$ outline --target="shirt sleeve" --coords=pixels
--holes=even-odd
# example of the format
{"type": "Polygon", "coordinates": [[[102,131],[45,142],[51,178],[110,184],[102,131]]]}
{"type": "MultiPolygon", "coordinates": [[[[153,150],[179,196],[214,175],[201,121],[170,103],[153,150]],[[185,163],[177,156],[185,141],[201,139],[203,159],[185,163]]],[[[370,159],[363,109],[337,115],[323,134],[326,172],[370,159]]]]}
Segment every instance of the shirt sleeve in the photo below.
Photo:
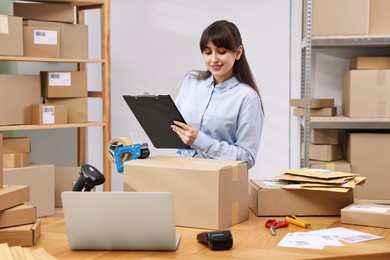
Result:
{"type": "Polygon", "coordinates": [[[211,137],[200,131],[199,132],[191,147],[198,151],[196,152],[201,154],[201,157],[207,158],[231,160],[238,160],[247,161],[249,170],[255,163],[255,159],[259,148],[264,117],[259,97],[256,97],[247,104],[242,110],[238,118],[238,128],[236,132],[236,141],[234,144],[230,144],[224,141],[219,141],[211,138],[211,137]]]}

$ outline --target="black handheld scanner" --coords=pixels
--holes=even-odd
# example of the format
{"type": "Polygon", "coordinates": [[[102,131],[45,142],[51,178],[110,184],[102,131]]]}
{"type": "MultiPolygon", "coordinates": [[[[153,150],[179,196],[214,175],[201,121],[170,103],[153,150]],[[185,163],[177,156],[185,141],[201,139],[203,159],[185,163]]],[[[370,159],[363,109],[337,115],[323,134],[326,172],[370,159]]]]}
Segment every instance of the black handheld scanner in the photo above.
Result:
{"type": "Polygon", "coordinates": [[[232,248],[233,244],[233,240],[231,232],[229,230],[225,231],[221,231],[203,232],[198,234],[197,237],[198,242],[208,245],[208,247],[212,250],[227,250],[232,248]]]}
{"type": "Polygon", "coordinates": [[[75,184],[74,183],[73,191],[90,191],[97,185],[103,184],[105,180],[105,178],[103,174],[93,166],[88,164],[84,164],[83,166],[82,164],[80,171],[80,175],[75,184]]]}

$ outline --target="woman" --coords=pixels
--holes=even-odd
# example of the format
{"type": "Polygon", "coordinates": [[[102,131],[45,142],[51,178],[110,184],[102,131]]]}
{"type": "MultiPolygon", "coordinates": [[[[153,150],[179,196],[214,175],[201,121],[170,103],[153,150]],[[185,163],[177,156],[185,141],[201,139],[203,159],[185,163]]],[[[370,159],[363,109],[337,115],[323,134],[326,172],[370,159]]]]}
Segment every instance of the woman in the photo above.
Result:
{"type": "Polygon", "coordinates": [[[185,144],[190,145],[191,149],[178,149],[177,154],[181,156],[187,156],[228,160],[240,160],[247,161],[249,169],[254,165],[257,153],[259,148],[264,116],[262,102],[254,79],[247,61],[239,30],[233,23],[222,20],[213,23],[203,31],[200,41],[200,47],[207,70],[203,71],[193,71],[187,74],[177,97],[176,104],[188,124],[176,121],[171,126],[185,144]]]}

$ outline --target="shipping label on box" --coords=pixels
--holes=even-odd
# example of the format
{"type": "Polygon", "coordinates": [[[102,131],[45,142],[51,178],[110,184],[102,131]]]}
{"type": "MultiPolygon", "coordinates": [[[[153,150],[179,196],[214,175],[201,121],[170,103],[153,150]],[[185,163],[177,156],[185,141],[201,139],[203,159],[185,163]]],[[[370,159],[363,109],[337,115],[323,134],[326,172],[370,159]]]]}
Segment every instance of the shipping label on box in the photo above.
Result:
{"type": "Polygon", "coordinates": [[[284,216],[289,215],[306,216],[339,215],[342,208],[353,203],[353,191],[352,189],[345,193],[315,190],[295,189],[284,189],[279,185],[275,184],[275,180],[270,181],[251,179],[249,189],[250,197],[250,207],[257,216],[284,216]]]}
{"type": "Polygon", "coordinates": [[[86,97],[88,96],[87,83],[87,76],[85,71],[49,72],[41,71],[42,89],[43,96],[47,98],[55,98],[86,97]]]}
{"type": "Polygon", "coordinates": [[[390,205],[386,205],[376,204],[367,202],[365,203],[355,203],[346,207],[341,210],[341,223],[347,224],[360,225],[379,227],[386,228],[390,228],[390,205]]]}
{"type": "Polygon", "coordinates": [[[176,225],[189,227],[209,229],[222,229],[238,223],[247,220],[249,216],[248,193],[248,175],[246,162],[238,161],[230,161],[206,159],[162,156],[157,156],[139,160],[134,160],[125,162],[124,177],[124,191],[159,191],[172,192],[174,196],[176,225]]]}
{"type": "Polygon", "coordinates": [[[0,55],[13,56],[23,56],[23,32],[22,17],[17,17],[4,15],[0,14],[0,55]]]}

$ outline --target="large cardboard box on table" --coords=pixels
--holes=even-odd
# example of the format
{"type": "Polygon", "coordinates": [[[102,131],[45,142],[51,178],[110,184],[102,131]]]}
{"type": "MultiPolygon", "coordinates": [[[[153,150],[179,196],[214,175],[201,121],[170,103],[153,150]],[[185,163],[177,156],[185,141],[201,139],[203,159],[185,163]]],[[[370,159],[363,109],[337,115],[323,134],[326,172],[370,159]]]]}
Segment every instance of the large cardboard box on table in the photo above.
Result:
{"type": "Polygon", "coordinates": [[[343,97],[343,115],[350,117],[390,117],[390,70],[350,70],[345,72],[344,76],[343,97]]]}
{"type": "Polygon", "coordinates": [[[14,15],[23,17],[24,20],[29,20],[53,21],[57,22],[72,23],[74,22],[74,5],[70,4],[58,3],[42,3],[14,2],[14,15]]]}
{"type": "Polygon", "coordinates": [[[265,181],[261,180],[251,179],[250,182],[249,192],[250,196],[250,207],[257,216],[284,216],[288,215],[307,216],[336,215],[340,215],[340,210],[354,202],[353,190],[349,190],[347,193],[324,191],[320,191],[300,189],[284,189],[279,186],[267,185],[265,181]]]}
{"type": "Polygon", "coordinates": [[[7,125],[30,124],[32,123],[31,114],[31,104],[41,103],[40,77],[36,75],[12,75],[0,74],[0,125],[7,125]]]}
{"type": "Polygon", "coordinates": [[[50,98],[58,98],[81,97],[88,97],[87,82],[87,75],[85,71],[49,71],[51,72],[44,71],[40,72],[42,87],[42,93],[43,97],[50,98]]]}
{"type": "Polygon", "coordinates": [[[13,56],[23,56],[23,32],[22,17],[9,16],[0,14],[0,55],[13,56]]]}
{"type": "Polygon", "coordinates": [[[386,205],[376,204],[372,202],[368,201],[360,201],[346,207],[341,210],[341,223],[348,224],[370,226],[386,228],[390,228],[390,205],[386,205]]]}
{"type": "Polygon", "coordinates": [[[127,161],[124,164],[124,191],[159,191],[172,192],[174,197],[175,213],[176,225],[196,228],[211,229],[222,229],[238,223],[247,220],[249,216],[248,195],[248,174],[246,162],[179,157],[159,156],[144,159],[127,161]]]}
{"type": "Polygon", "coordinates": [[[37,216],[39,217],[46,216],[54,214],[54,195],[55,197],[54,187],[55,183],[54,178],[54,165],[44,164],[31,164],[30,166],[22,168],[4,168],[4,183],[7,185],[29,185],[30,191],[30,201],[28,204],[36,206],[37,210],[37,216]]]}
{"type": "Polygon", "coordinates": [[[55,167],[55,207],[62,207],[61,193],[64,191],[72,191],[75,182],[76,182],[80,175],[80,167],[55,167]]]}
{"type": "Polygon", "coordinates": [[[390,191],[389,187],[390,179],[390,133],[349,133],[348,137],[347,160],[351,163],[352,171],[366,178],[365,184],[362,186],[358,185],[355,189],[355,198],[369,200],[390,200],[390,191]]]}
{"type": "Polygon", "coordinates": [[[22,204],[17,206],[10,208],[6,210],[0,211],[0,228],[8,227],[13,226],[29,224],[35,223],[37,219],[36,209],[35,207],[31,205],[22,204]]]}
{"type": "Polygon", "coordinates": [[[29,192],[29,187],[26,185],[4,185],[2,189],[0,189],[0,211],[10,208],[29,201],[30,197],[29,192]]]}
{"type": "Polygon", "coordinates": [[[34,224],[30,224],[11,227],[5,228],[0,229],[0,243],[6,243],[10,246],[31,246],[35,245],[41,234],[41,222],[39,218],[34,224]]]}

